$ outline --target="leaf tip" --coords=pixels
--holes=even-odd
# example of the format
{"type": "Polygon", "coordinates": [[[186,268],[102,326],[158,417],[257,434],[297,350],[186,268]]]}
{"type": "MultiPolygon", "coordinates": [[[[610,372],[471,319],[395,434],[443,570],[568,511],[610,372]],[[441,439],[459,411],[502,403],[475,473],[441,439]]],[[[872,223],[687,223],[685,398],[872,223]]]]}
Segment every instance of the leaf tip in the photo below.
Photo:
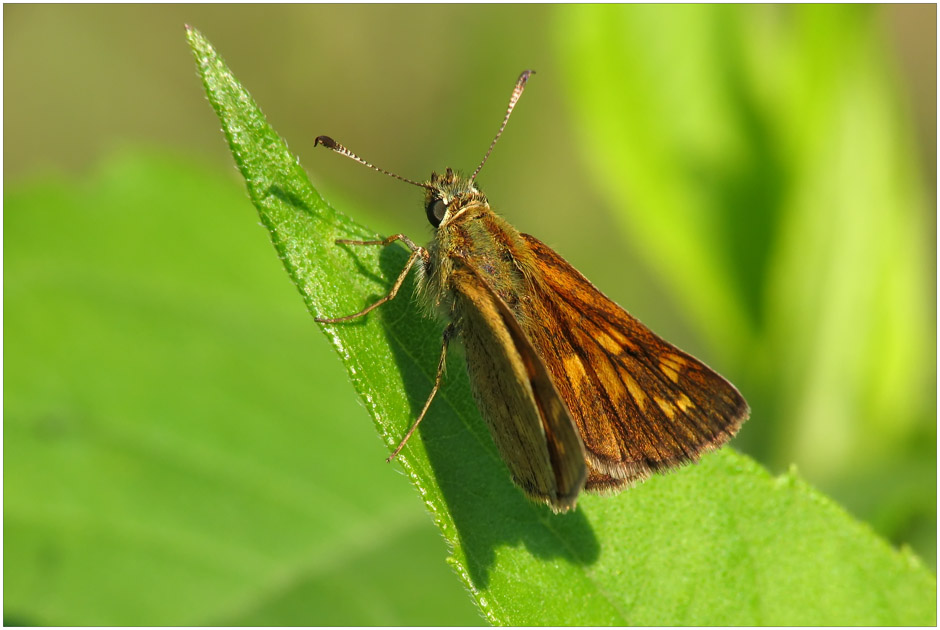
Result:
{"type": "Polygon", "coordinates": [[[205,40],[200,31],[188,23],[184,23],[184,28],[186,33],[186,37],[194,51],[201,48],[211,48],[205,40]]]}

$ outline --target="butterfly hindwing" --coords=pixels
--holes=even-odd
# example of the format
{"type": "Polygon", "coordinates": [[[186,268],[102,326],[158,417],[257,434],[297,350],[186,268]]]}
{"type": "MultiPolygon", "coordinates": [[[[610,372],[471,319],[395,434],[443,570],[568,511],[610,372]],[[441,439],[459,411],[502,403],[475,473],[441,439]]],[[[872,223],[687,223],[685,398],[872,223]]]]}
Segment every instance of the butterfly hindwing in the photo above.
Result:
{"type": "Polygon", "coordinates": [[[510,310],[470,266],[460,266],[453,272],[452,281],[458,309],[464,315],[457,326],[465,349],[471,386],[481,412],[504,461],[509,468],[515,482],[529,497],[546,502],[555,511],[564,511],[574,507],[577,496],[584,486],[587,470],[583,446],[577,430],[543,363],[510,310]]]}

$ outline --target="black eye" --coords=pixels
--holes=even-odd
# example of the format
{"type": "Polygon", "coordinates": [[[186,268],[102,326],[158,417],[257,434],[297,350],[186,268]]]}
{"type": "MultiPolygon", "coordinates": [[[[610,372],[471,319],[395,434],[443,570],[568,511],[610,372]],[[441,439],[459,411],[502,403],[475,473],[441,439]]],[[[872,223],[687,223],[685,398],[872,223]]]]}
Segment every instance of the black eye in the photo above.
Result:
{"type": "Polygon", "coordinates": [[[442,199],[437,198],[432,200],[426,207],[426,212],[429,222],[435,227],[439,226],[443,219],[447,209],[446,205],[442,199]]]}

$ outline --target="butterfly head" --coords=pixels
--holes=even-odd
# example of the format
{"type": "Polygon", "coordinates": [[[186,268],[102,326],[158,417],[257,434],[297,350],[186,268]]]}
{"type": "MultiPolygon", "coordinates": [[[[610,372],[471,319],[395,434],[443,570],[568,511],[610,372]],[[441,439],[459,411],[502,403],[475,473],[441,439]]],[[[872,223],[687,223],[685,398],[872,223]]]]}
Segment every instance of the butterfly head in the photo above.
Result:
{"type": "Polygon", "coordinates": [[[454,172],[450,167],[442,174],[432,173],[430,180],[424,185],[427,191],[425,199],[425,208],[427,217],[432,226],[437,227],[446,221],[455,217],[457,213],[471,205],[478,204],[487,204],[486,198],[472,179],[454,172]]]}

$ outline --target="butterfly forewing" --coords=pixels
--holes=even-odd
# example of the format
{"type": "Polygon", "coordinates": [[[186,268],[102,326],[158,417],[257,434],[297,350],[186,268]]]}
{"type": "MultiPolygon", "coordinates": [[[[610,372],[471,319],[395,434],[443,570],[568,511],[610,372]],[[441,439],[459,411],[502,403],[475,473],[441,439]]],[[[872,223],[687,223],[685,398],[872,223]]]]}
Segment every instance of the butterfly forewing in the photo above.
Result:
{"type": "Polygon", "coordinates": [[[731,384],[698,360],[668,344],[595,288],[588,280],[551,249],[533,237],[522,234],[535,257],[537,272],[532,279],[534,298],[526,303],[531,312],[519,321],[540,323],[523,327],[551,373],[555,385],[580,431],[589,466],[588,490],[611,491],[663,469],[697,459],[700,453],[717,447],[729,440],[749,414],[746,402],[731,384]]]}

